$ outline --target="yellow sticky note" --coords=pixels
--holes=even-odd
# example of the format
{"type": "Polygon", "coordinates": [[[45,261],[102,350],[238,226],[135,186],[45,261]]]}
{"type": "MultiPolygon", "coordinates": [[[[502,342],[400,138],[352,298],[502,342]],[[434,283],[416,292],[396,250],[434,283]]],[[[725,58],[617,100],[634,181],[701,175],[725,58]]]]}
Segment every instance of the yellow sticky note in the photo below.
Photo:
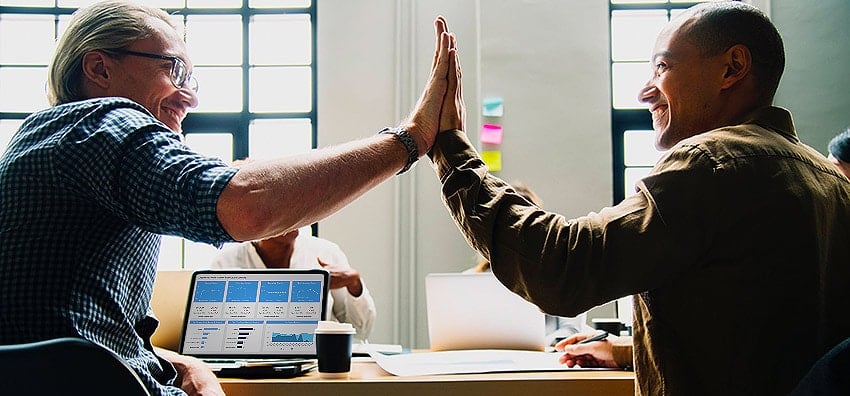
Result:
{"type": "Polygon", "coordinates": [[[482,159],[488,167],[491,172],[496,171],[500,171],[502,168],[501,151],[482,151],[481,154],[482,159]]]}

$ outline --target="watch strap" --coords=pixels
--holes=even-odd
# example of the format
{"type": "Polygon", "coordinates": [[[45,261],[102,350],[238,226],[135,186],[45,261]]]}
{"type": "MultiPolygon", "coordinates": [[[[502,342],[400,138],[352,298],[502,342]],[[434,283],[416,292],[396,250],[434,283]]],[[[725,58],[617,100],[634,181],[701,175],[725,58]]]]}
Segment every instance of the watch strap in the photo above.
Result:
{"type": "Polygon", "coordinates": [[[405,165],[398,173],[399,175],[409,170],[419,159],[419,152],[415,141],[406,129],[398,127],[387,127],[378,132],[378,134],[392,134],[403,144],[408,154],[408,159],[405,165]]]}

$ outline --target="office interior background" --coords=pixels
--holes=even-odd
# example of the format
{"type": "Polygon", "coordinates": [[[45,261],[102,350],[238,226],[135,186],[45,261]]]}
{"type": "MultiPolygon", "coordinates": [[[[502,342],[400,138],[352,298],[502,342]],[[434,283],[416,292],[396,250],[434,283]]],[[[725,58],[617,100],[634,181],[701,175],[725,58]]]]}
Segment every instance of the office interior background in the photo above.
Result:
{"type": "MultiPolygon", "coordinates": [[[[545,208],[572,218],[612,205],[633,189],[634,181],[646,173],[660,153],[653,150],[648,111],[636,101],[637,90],[650,75],[648,60],[655,36],[668,17],[694,2],[635,0],[468,0],[157,0],[144,3],[167,9],[186,30],[187,41],[200,85],[201,104],[184,122],[186,142],[197,150],[229,160],[250,156],[255,159],[294,154],[367,136],[398,122],[412,109],[428,77],[434,45],[432,21],[443,14],[457,37],[463,70],[468,135],[481,149],[501,152],[501,170],[493,173],[506,180],[525,182],[541,196],[545,208]],[[487,123],[502,125],[504,132],[501,145],[479,143],[479,130],[487,123]],[[484,100],[502,98],[504,115],[492,118],[481,113],[484,100]]],[[[414,170],[379,186],[349,206],[307,230],[340,245],[353,267],[360,271],[378,306],[378,319],[369,341],[424,348],[428,346],[424,277],[431,272],[459,272],[473,266],[479,258],[460,235],[440,200],[440,186],[426,158],[414,170]]],[[[771,17],[785,40],[787,64],[774,104],[791,109],[801,140],[824,154],[830,138],[850,125],[850,26],[850,3],[844,1],[750,0],[771,17]]],[[[72,11],[90,0],[0,0],[0,151],[4,149],[25,115],[47,106],[44,92],[45,70],[57,36],[63,30],[72,11]]],[[[160,269],[204,268],[216,249],[167,236],[160,257],[160,269]]],[[[615,303],[593,308],[590,317],[617,316],[615,303]]]]}

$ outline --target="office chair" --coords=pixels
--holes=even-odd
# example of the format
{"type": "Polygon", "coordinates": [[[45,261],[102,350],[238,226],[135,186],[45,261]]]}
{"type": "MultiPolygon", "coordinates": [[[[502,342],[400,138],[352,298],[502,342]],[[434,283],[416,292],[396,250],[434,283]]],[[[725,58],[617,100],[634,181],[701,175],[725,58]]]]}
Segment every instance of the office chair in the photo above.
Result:
{"type": "Polygon", "coordinates": [[[50,340],[23,344],[7,345],[0,345],[0,395],[79,395],[108,394],[134,396],[151,396],[139,377],[126,362],[114,353],[82,338],[58,338],[50,340]]]}

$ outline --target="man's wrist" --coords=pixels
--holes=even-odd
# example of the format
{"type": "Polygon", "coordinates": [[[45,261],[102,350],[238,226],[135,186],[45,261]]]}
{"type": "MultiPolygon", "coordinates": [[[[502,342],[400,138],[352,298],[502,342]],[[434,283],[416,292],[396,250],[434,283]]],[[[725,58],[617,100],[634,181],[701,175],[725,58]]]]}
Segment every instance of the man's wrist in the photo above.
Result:
{"type": "Polygon", "coordinates": [[[417,162],[420,155],[415,141],[406,129],[398,127],[387,127],[378,132],[380,134],[389,134],[394,135],[397,139],[406,149],[408,156],[406,164],[398,173],[399,175],[409,170],[417,162]]]}

